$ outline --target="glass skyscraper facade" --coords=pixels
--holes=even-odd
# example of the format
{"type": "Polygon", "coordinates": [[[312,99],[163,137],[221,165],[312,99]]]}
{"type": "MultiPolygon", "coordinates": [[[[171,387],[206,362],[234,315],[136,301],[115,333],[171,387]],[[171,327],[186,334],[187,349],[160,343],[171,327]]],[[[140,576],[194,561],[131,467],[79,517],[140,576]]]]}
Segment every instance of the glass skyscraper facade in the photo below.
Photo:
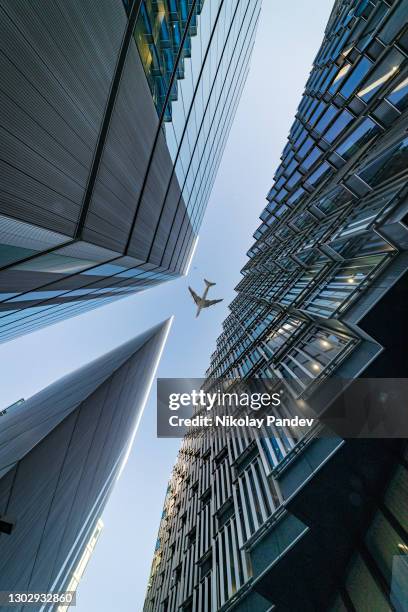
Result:
{"type": "MultiPolygon", "coordinates": [[[[100,518],[111,492],[125,465],[169,329],[170,320],[153,328],[57,381],[25,401],[10,406],[1,418],[0,443],[0,590],[9,593],[58,593],[75,591],[103,526],[100,518]]],[[[28,606],[34,610],[67,610],[62,599],[60,608],[52,599],[43,603],[37,600],[13,605],[20,612],[28,606]]],[[[0,607],[6,610],[9,606],[3,598],[0,607]]]]}
{"type": "Polygon", "coordinates": [[[63,0],[29,3],[5,0],[0,7],[0,67],[5,85],[0,92],[1,166],[0,213],[0,341],[4,341],[179,276],[187,270],[236,108],[246,79],[260,7],[260,1],[200,0],[127,0],[63,0]]]}
{"type": "MultiPolygon", "coordinates": [[[[404,0],[336,0],[278,167],[239,284],[208,369],[206,387],[210,388],[219,379],[236,379],[262,378],[273,392],[283,387],[287,392],[275,415],[283,418],[300,415],[309,402],[323,395],[332,377],[407,377],[407,338],[408,256],[407,197],[408,163],[408,2],[404,0]]],[[[258,435],[247,430],[230,436],[226,430],[197,436],[192,432],[183,441],[166,496],[144,608],[145,612],[304,611],[403,612],[408,596],[408,495],[407,450],[400,440],[355,440],[290,426],[279,428],[263,426],[258,435]]]]}

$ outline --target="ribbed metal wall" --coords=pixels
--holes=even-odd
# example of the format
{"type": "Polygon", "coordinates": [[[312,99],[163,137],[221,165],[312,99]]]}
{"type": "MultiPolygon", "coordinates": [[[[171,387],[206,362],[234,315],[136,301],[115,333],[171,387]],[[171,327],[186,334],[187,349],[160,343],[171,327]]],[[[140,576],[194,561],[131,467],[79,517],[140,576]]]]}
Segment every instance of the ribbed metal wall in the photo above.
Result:
{"type": "Polygon", "coordinates": [[[80,213],[89,173],[127,20],[121,2],[109,0],[61,1],[26,2],[22,0],[5,0],[1,5],[0,67],[2,78],[0,102],[1,126],[1,171],[0,212],[42,227],[73,236],[80,213]]]}
{"type": "Polygon", "coordinates": [[[89,365],[57,382],[24,403],[10,408],[3,417],[0,450],[0,512],[8,516],[15,524],[12,534],[0,534],[0,586],[2,590],[19,592],[30,591],[39,592],[60,591],[65,586],[102,511],[123,462],[132,433],[140,415],[148,386],[164,341],[168,324],[165,323],[147,332],[89,365]]]}

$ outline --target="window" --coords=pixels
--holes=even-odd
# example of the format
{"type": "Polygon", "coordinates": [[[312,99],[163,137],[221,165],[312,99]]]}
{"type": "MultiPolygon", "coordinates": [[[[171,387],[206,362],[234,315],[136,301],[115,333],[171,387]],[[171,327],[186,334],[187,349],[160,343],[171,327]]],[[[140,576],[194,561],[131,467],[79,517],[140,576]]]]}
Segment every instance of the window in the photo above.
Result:
{"type": "Polygon", "coordinates": [[[180,582],[182,573],[182,565],[181,563],[174,569],[173,578],[173,583],[177,583],[180,582]]]}
{"type": "Polygon", "coordinates": [[[293,187],[298,183],[301,178],[301,174],[297,171],[294,172],[294,173],[288,181],[286,186],[291,188],[293,187]]]}
{"type": "Polygon", "coordinates": [[[366,167],[363,171],[359,172],[359,177],[371,186],[375,186],[396,174],[406,169],[408,165],[408,138],[405,138],[404,140],[390,148],[382,155],[366,167]]]}
{"type": "Polygon", "coordinates": [[[267,197],[266,199],[270,201],[273,200],[275,195],[276,195],[277,191],[275,187],[273,187],[268,193],[267,197]]]}
{"type": "Polygon", "coordinates": [[[402,111],[407,107],[408,103],[408,76],[398,83],[396,87],[392,91],[386,98],[390,102],[399,110],[402,111]]]}
{"type": "Polygon", "coordinates": [[[314,140],[310,137],[308,137],[305,141],[301,148],[299,149],[298,153],[299,157],[302,157],[306,155],[309,150],[310,150],[314,143],[314,140]]]}
{"type": "Polygon", "coordinates": [[[353,117],[349,111],[343,110],[332,126],[329,129],[324,136],[324,138],[327,142],[332,143],[344,130],[347,126],[353,119],[353,117]]]}
{"type": "Polygon", "coordinates": [[[323,131],[332,120],[335,116],[337,112],[337,108],[332,105],[330,105],[320,119],[315,127],[315,129],[318,133],[322,133],[323,131]]]}
{"type": "Polygon", "coordinates": [[[279,349],[298,331],[302,328],[302,321],[299,320],[292,317],[288,317],[276,330],[272,331],[267,340],[267,346],[271,353],[275,353],[279,349]]]}
{"type": "MultiPolygon", "coordinates": [[[[383,18],[387,11],[387,7],[381,2],[369,20],[366,26],[363,31],[362,35],[358,42],[357,41],[356,47],[362,52],[364,51],[372,40],[376,29],[378,25],[383,18]]],[[[361,23],[365,23],[362,20],[361,23]]]]}
{"type": "MultiPolygon", "coordinates": [[[[183,29],[187,22],[183,9],[183,2],[179,8],[176,3],[161,3],[161,10],[152,10],[148,3],[142,2],[134,33],[134,38],[139,51],[140,57],[157,111],[160,116],[161,110],[165,110],[164,121],[172,121],[172,106],[171,102],[163,109],[169,83],[170,75],[177,65],[177,79],[182,80],[185,76],[184,53],[179,59],[178,55],[183,35],[183,29]]],[[[186,50],[192,46],[192,37],[197,36],[197,28],[190,27],[184,45],[186,50]]],[[[176,101],[180,95],[177,80],[172,89],[171,101],[176,101]]],[[[192,23],[197,23],[198,5],[195,10],[192,23]]]]}
{"type": "Polygon", "coordinates": [[[292,160],[288,165],[284,173],[288,177],[295,168],[297,164],[297,162],[296,160],[292,160]]]}
{"type": "Polygon", "coordinates": [[[329,92],[333,94],[335,93],[341,84],[351,68],[350,64],[346,63],[339,71],[336,76],[330,88],[329,87],[329,92]]]}
{"type": "Polygon", "coordinates": [[[318,100],[313,100],[310,106],[306,112],[305,113],[305,119],[307,120],[312,114],[318,103],[318,100]]]}
{"type": "Polygon", "coordinates": [[[333,49],[330,56],[332,60],[336,59],[340,52],[350,35],[350,31],[349,29],[345,29],[340,37],[335,42],[337,43],[333,49]]]}
{"type": "Polygon", "coordinates": [[[390,583],[393,569],[393,562],[395,557],[401,555],[402,551],[400,546],[401,542],[401,538],[393,528],[381,512],[377,513],[367,533],[366,540],[367,546],[375,560],[377,565],[387,582],[390,583]]]}
{"type": "Polygon", "coordinates": [[[360,98],[366,102],[368,102],[373,96],[389,79],[394,77],[405,57],[399,52],[395,48],[388,53],[386,57],[375,69],[370,75],[362,89],[357,94],[360,98]]]}
{"type": "Polygon", "coordinates": [[[277,202],[280,202],[287,194],[288,193],[286,189],[282,188],[276,196],[275,198],[277,202]]]}
{"type": "Polygon", "coordinates": [[[364,282],[368,276],[384,261],[384,255],[373,255],[365,257],[357,257],[356,259],[347,261],[338,268],[332,275],[307,302],[306,309],[309,311],[325,317],[331,317],[340,307],[344,308],[349,299],[364,282]]]}
{"type": "Polygon", "coordinates": [[[319,182],[328,176],[333,170],[333,169],[327,162],[323,162],[318,168],[312,175],[308,177],[307,182],[310,185],[314,186],[319,182]]]}
{"type": "Polygon", "coordinates": [[[321,157],[322,153],[322,151],[316,146],[315,146],[303,162],[301,166],[302,168],[307,170],[321,157]]]}
{"type": "Polygon", "coordinates": [[[192,600],[189,600],[189,601],[183,604],[182,608],[182,612],[193,612],[193,604],[192,600]]]}
{"type": "Polygon", "coordinates": [[[288,200],[288,204],[292,204],[292,205],[297,203],[305,193],[305,190],[301,187],[300,187],[290,196],[288,200]]]}
{"type": "Polygon", "coordinates": [[[316,222],[315,217],[306,210],[304,210],[298,214],[290,220],[291,225],[295,227],[299,232],[307,230],[312,224],[316,222]]]}
{"type": "Polygon", "coordinates": [[[200,579],[204,578],[205,576],[211,572],[212,566],[212,556],[211,552],[199,563],[200,573],[200,579]]]}
{"type": "Polygon", "coordinates": [[[231,498],[222,508],[222,511],[219,511],[217,515],[218,521],[218,529],[221,529],[229,520],[234,514],[234,506],[231,498]]]}
{"type": "Polygon", "coordinates": [[[276,436],[272,436],[268,439],[264,438],[261,438],[261,445],[267,457],[268,461],[271,466],[277,465],[284,457],[283,452],[280,447],[276,436]]]}
{"type": "Polygon", "coordinates": [[[310,119],[310,124],[313,124],[318,117],[322,113],[326,106],[327,105],[323,102],[320,102],[318,106],[310,119]]]}
{"type": "Polygon", "coordinates": [[[357,555],[354,560],[346,584],[346,589],[351,599],[355,609],[359,612],[389,612],[390,608],[382,592],[369,571],[361,556],[357,555]]]}
{"type": "Polygon", "coordinates": [[[294,143],[294,147],[297,148],[303,141],[306,137],[307,136],[307,132],[305,128],[303,128],[300,134],[297,138],[294,143]]]}
{"type": "Polygon", "coordinates": [[[187,545],[188,549],[189,548],[195,543],[196,539],[196,527],[193,527],[191,531],[188,533],[186,541],[187,545]]]}
{"type": "Polygon", "coordinates": [[[378,35],[379,39],[383,41],[384,43],[389,44],[399,31],[406,23],[406,3],[402,2],[393,12],[378,35]]]}
{"type": "Polygon", "coordinates": [[[391,512],[398,521],[404,530],[408,533],[408,513],[406,509],[408,508],[408,475],[407,471],[403,466],[399,466],[389,486],[385,495],[384,502],[389,511],[391,512]]]}
{"type": "Polygon", "coordinates": [[[326,90],[333,77],[336,73],[338,68],[337,65],[333,65],[326,77],[319,90],[322,94],[326,90]]]}
{"type": "Polygon", "coordinates": [[[209,487],[203,494],[201,498],[201,505],[203,509],[207,504],[209,504],[211,500],[211,488],[209,487]]]}
{"type": "Polygon", "coordinates": [[[371,119],[367,117],[360,124],[339,146],[336,150],[337,153],[347,160],[365,144],[379,132],[380,130],[379,126],[371,119]]]}
{"type": "Polygon", "coordinates": [[[369,59],[363,56],[359,61],[354,67],[351,73],[346,82],[340,91],[340,92],[345,98],[349,98],[360,84],[369,70],[373,64],[369,59]]]}
{"type": "Polygon", "coordinates": [[[327,214],[332,212],[351,200],[353,196],[342,186],[339,186],[334,189],[325,195],[319,200],[314,203],[317,208],[323,212],[327,214]]]}
{"type": "Polygon", "coordinates": [[[277,367],[280,371],[282,376],[286,379],[295,392],[299,393],[306,389],[312,381],[322,374],[325,369],[329,365],[346,349],[350,342],[350,338],[342,337],[334,334],[328,330],[317,329],[308,333],[306,337],[296,344],[285,356],[277,367]]]}

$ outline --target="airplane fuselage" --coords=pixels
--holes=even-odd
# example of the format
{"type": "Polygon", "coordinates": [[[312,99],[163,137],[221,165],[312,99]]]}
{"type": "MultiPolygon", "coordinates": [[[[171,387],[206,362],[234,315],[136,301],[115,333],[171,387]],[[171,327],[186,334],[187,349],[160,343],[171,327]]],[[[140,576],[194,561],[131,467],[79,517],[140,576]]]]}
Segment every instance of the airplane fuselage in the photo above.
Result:
{"type": "Polygon", "coordinates": [[[211,286],[216,284],[204,279],[205,284],[205,288],[202,296],[198,296],[195,292],[190,286],[189,290],[197,306],[196,318],[198,317],[202,309],[210,306],[222,300],[206,300],[208,292],[211,286]]]}

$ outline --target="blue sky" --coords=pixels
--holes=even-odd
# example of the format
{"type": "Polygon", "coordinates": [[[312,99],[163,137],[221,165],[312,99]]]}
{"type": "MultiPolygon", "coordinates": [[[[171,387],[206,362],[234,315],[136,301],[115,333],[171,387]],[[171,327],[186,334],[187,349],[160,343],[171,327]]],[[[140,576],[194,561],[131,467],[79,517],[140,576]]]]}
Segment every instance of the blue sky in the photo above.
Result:
{"type": "MultiPolygon", "coordinates": [[[[258,225],[261,212],[306,80],[319,45],[333,2],[329,0],[317,0],[312,4],[303,0],[264,0],[251,69],[204,220],[197,250],[188,276],[0,346],[2,405],[6,406],[22,397],[28,397],[53,381],[173,314],[175,317],[158,371],[160,377],[201,377],[206,369],[239,278],[239,271],[246,260],[245,253],[252,243],[252,234],[258,225]],[[217,282],[210,297],[223,297],[224,301],[195,318],[195,307],[187,290],[189,284],[201,294],[203,276],[217,282]]],[[[179,440],[156,439],[156,393],[154,388],[145,409],[128,464],[114,491],[103,516],[105,528],[79,588],[76,612],[141,612],[167,483],[179,446],[179,440]]]]}

